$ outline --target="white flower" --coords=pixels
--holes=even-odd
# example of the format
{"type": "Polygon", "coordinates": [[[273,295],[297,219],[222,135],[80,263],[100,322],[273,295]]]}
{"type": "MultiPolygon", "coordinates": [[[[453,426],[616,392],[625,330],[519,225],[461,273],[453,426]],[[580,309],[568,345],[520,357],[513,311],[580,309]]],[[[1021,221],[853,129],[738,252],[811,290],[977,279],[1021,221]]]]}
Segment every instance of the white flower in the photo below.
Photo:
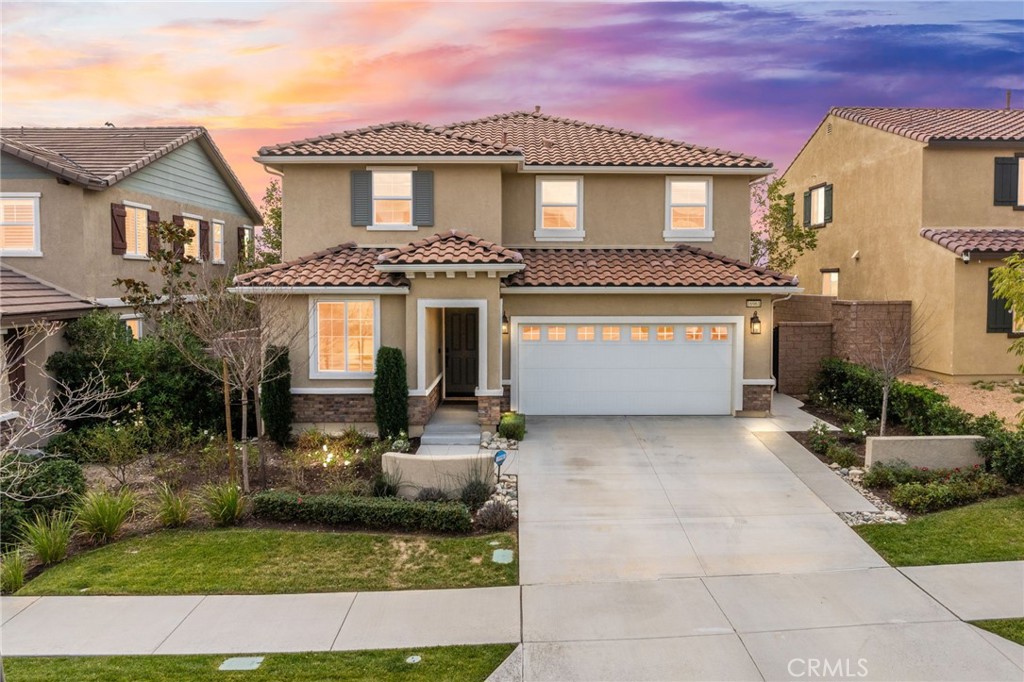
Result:
{"type": "Polygon", "coordinates": [[[350,462],[351,463],[349,460],[345,460],[344,462],[344,466],[350,466],[350,462]]]}
{"type": "Polygon", "coordinates": [[[328,447],[326,443],[322,447],[322,451],[325,452],[327,452],[328,451],[328,447]]]}

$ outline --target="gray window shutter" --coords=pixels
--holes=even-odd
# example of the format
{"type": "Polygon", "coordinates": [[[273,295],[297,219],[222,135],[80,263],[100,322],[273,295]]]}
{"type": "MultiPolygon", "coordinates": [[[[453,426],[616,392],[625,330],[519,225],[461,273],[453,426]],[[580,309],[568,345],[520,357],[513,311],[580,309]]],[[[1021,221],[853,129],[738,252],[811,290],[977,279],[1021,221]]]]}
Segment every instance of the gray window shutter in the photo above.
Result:
{"type": "Polygon", "coordinates": [[[824,187],[824,223],[830,223],[833,219],[833,187],[831,184],[824,187]]]}
{"type": "Polygon", "coordinates": [[[996,157],[995,162],[994,189],[994,205],[1003,205],[1016,206],[1018,202],[1018,184],[1019,162],[1016,157],[996,157]]]}
{"type": "Polygon", "coordinates": [[[811,191],[805,191],[803,197],[803,225],[808,227],[811,223],[811,191]]]}
{"type": "Polygon", "coordinates": [[[111,203],[111,245],[112,253],[116,255],[121,255],[125,254],[127,249],[126,232],[126,209],[124,205],[117,203],[111,203]]]}
{"type": "Polygon", "coordinates": [[[1012,312],[1006,308],[1006,300],[1001,298],[995,297],[993,290],[993,284],[991,278],[993,268],[989,268],[988,290],[987,333],[1010,333],[1012,330],[1012,312]]]}
{"type": "Polygon", "coordinates": [[[433,171],[414,171],[412,180],[413,192],[413,224],[417,226],[434,226],[434,194],[433,171]]]}
{"type": "Polygon", "coordinates": [[[363,170],[352,170],[351,175],[351,223],[355,226],[368,226],[372,224],[372,172],[363,170]]]}

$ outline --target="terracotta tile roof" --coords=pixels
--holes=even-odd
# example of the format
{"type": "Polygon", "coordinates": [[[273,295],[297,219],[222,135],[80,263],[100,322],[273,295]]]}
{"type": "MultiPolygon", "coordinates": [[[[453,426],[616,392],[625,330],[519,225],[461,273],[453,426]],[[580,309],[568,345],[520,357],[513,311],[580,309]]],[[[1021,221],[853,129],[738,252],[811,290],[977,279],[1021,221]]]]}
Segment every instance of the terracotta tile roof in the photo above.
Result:
{"type": "Polygon", "coordinates": [[[5,267],[0,267],[0,316],[4,321],[38,319],[65,319],[83,314],[98,307],[90,302],[21,272],[5,267]]]}
{"type": "Polygon", "coordinates": [[[529,165],[632,166],[733,167],[740,168],[771,168],[772,164],[764,160],[723,150],[697,146],[683,142],[616,128],[534,112],[518,111],[446,125],[448,130],[499,141],[504,138],[508,145],[521,148],[529,165]]]}
{"type": "Polygon", "coordinates": [[[922,142],[941,141],[1024,141],[1024,109],[889,108],[885,107],[835,107],[830,110],[830,114],[922,142]]]}
{"type": "Polygon", "coordinates": [[[408,286],[408,280],[399,273],[380,272],[375,267],[378,257],[386,249],[374,248],[359,248],[353,243],[347,243],[317,253],[236,276],[234,281],[237,286],[251,287],[356,286],[389,287],[408,286]]]}
{"type": "Polygon", "coordinates": [[[440,233],[395,249],[379,254],[378,263],[385,265],[414,264],[514,264],[523,262],[522,255],[517,252],[464,232],[453,230],[446,233],[440,233]]]}
{"type": "Polygon", "coordinates": [[[938,244],[958,255],[962,255],[966,252],[1001,254],[1010,254],[1016,252],[1024,252],[1024,229],[943,229],[927,228],[921,230],[920,235],[925,238],[938,244]]]}
{"type": "Polygon", "coordinates": [[[518,156],[519,151],[473,135],[464,134],[410,121],[400,121],[263,147],[259,151],[259,156],[343,156],[347,155],[366,156],[411,155],[420,156],[442,155],[477,156],[518,156]]]}
{"type": "Polygon", "coordinates": [[[757,286],[770,287],[793,286],[797,284],[795,278],[689,246],[681,245],[671,249],[524,249],[520,250],[527,268],[508,277],[505,282],[508,287],[585,286],[618,287],[706,287],[757,286]]]}
{"type": "Polygon", "coordinates": [[[171,127],[36,128],[24,127],[0,127],[0,150],[42,168],[74,183],[95,189],[105,189],[178,148],[194,140],[200,140],[251,218],[262,222],[261,215],[251,200],[206,129],[200,126],[175,126],[171,127]]]}

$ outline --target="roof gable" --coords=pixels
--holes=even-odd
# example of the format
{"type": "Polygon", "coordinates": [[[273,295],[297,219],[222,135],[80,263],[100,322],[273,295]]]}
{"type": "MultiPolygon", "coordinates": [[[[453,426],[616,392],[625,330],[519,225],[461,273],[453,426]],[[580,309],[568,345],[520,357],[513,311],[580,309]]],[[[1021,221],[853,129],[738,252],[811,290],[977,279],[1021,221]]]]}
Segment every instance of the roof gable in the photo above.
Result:
{"type": "Polygon", "coordinates": [[[519,264],[523,259],[519,253],[473,235],[453,230],[446,233],[440,233],[395,249],[382,252],[378,258],[378,263],[382,265],[436,265],[459,264],[519,264]]]}
{"type": "Polygon", "coordinates": [[[1024,109],[982,109],[871,107],[833,107],[829,114],[924,143],[939,141],[957,142],[1024,141],[1024,109]]]}
{"type": "Polygon", "coordinates": [[[1024,229],[943,229],[927,228],[921,230],[920,236],[933,242],[945,248],[959,256],[972,253],[981,253],[1003,255],[1024,252],[1024,229]]]}
{"type": "Polygon", "coordinates": [[[357,247],[354,243],[347,243],[329,249],[239,275],[234,278],[235,285],[246,287],[400,287],[408,285],[408,280],[398,273],[379,272],[375,267],[378,257],[386,249],[357,247]]]}

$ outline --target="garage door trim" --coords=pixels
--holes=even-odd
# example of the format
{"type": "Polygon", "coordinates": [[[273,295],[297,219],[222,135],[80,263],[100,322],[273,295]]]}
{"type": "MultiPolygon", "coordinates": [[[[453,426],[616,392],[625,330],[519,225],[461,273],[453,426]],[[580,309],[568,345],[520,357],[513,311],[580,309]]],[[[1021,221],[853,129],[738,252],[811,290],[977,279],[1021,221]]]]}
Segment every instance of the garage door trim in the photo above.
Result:
{"type": "Polygon", "coordinates": [[[744,356],[745,316],[690,316],[514,316],[510,318],[510,335],[511,410],[519,410],[519,325],[546,324],[637,324],[724,324],[732,327],[733,349],[732,406],[734,412],[742,410],[742,394],[744,367],[743,360],[744,356]]]}

